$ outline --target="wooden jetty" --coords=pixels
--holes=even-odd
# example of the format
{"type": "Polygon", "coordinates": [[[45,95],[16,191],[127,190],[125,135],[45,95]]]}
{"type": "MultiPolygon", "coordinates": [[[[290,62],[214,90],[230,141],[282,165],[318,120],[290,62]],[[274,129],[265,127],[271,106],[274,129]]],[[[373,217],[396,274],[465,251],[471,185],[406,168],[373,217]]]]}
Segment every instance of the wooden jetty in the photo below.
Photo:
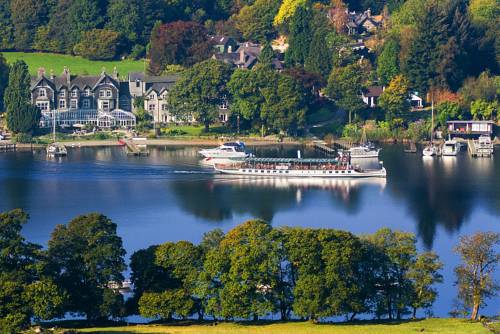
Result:
{"type": "Polygon", "coordinates": [[[127,155],[140,156],[145,156],[149,155],[149,150],[147,149],[147,145],[143,144],[138,144],[134,143],[134,141],[127,140],[125,141],[121,141],[126,147],[127,151],[127,155]]]}
{"type": "Polygon", "coordinates": [[[16,151],[16,145],[15,143],[5,142],[6,143],[0,142],[0,152],[12,152],[16,151]]]}
{"type": "Polygon", "coordinates": [[[467,142],[468,151],[471,156],[474,157],[492,157],[494,151],[493,144],[486,145],[481,143],[477,140],[470,140],[470,138],[467,142]]]}
{"type": "Polygon", "coordinates": [[[313,144],[314,149],[330,155],[335,155],[336,151],[336,150],[326,145],[326,142],[322,141],[314,141],[313,144]]]}

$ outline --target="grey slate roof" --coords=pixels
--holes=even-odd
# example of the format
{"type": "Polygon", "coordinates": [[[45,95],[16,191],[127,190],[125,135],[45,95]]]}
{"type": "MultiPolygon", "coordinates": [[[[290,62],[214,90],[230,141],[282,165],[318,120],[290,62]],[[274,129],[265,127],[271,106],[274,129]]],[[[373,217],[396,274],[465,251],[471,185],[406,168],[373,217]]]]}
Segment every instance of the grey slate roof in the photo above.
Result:
{"type": "Polygon", "coordinates": [[[384,90],[385,89],[381,86],[369,86],[364,93],[364,96],[369,97],[379,97],[382,93],[384,90]]]}

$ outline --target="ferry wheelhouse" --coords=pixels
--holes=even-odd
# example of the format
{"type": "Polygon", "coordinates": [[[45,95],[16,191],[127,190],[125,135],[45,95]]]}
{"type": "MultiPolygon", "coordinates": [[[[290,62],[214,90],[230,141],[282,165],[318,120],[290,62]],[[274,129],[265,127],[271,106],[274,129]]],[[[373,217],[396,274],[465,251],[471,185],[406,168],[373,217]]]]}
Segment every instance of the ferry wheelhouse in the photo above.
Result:
{"type": "Polygon", "coordinates": [[[336,159],[318,159],[296,158],[248,158],[240,162],[226,163],[214,163],[215,170],[223,174],[268,177],[308,177],[331,178],[386,177],[386,171],[382,164],[380,169],[363,169],[356,165],[351,165],[348,157],[344,156],[340,160],[336,159]]]}

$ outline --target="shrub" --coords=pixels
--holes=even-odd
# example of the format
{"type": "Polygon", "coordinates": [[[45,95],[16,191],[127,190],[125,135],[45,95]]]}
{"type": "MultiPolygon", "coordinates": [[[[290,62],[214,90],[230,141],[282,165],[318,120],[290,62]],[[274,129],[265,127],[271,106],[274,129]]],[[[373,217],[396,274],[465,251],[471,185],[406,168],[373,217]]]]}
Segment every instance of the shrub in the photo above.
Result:
{"type": "Polygon", "coordinates": [[[17,143],[31,143],[32,141],[32,137],[30,134],[26,133],[17,133],[19,134],[15,135],[14,140],[17,143]]]}
{"type": "Polygon", "coordinates": [[[116,57],[120,36],[120,34],[116,32],[103,29],[94,29],[94,30],[83,32],[81,42],[75,45],[74,50],[75,54],[91,60],[110,60],[116,57]]]}

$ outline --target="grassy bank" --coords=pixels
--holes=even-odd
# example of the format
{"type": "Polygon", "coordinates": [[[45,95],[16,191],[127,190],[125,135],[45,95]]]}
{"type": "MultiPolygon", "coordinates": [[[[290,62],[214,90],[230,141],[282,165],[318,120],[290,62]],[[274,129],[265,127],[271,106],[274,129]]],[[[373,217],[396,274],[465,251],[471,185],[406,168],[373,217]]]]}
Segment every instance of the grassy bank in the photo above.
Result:
{"type": "Polygon", "coordinates": [[[48,75],[52,69],[56,75],[61,74],[65,66],[69,68],[72,74],[82,74],[97,75],[101,73],[103,67],[110,74],[116,66],[118,72],[121,76],[125,76],[132,71],[144,71],[144,62],[140,60],[102,61],[93,61],[85,59],[81,57],[67,55],[47,53],[6,52],[2,52],[8,63],[12,63],[17,60],[24,60],[27,64],[32,75],[36,75],[39,67],[44,67],[48,75]]]}
{"type": "Polygon", "coordinates": [[[466,320],[458,319],[426,319],[428,320],[384,323],[361,322],[354,324],[315,324],[307,322],[259,324],[261,325],[247,324],[221,323],[215,326],[209,324],[205,325],[146,325],[119,327],[91,328],[78,330],[83,333],[108,334],[141,333],[159,334],[163,333],[176,334],[262,334],[362,334],[404,334],[417,333],[466,334],[486,334],[491,333],[479,323],[473,323],[466,320]]]}

